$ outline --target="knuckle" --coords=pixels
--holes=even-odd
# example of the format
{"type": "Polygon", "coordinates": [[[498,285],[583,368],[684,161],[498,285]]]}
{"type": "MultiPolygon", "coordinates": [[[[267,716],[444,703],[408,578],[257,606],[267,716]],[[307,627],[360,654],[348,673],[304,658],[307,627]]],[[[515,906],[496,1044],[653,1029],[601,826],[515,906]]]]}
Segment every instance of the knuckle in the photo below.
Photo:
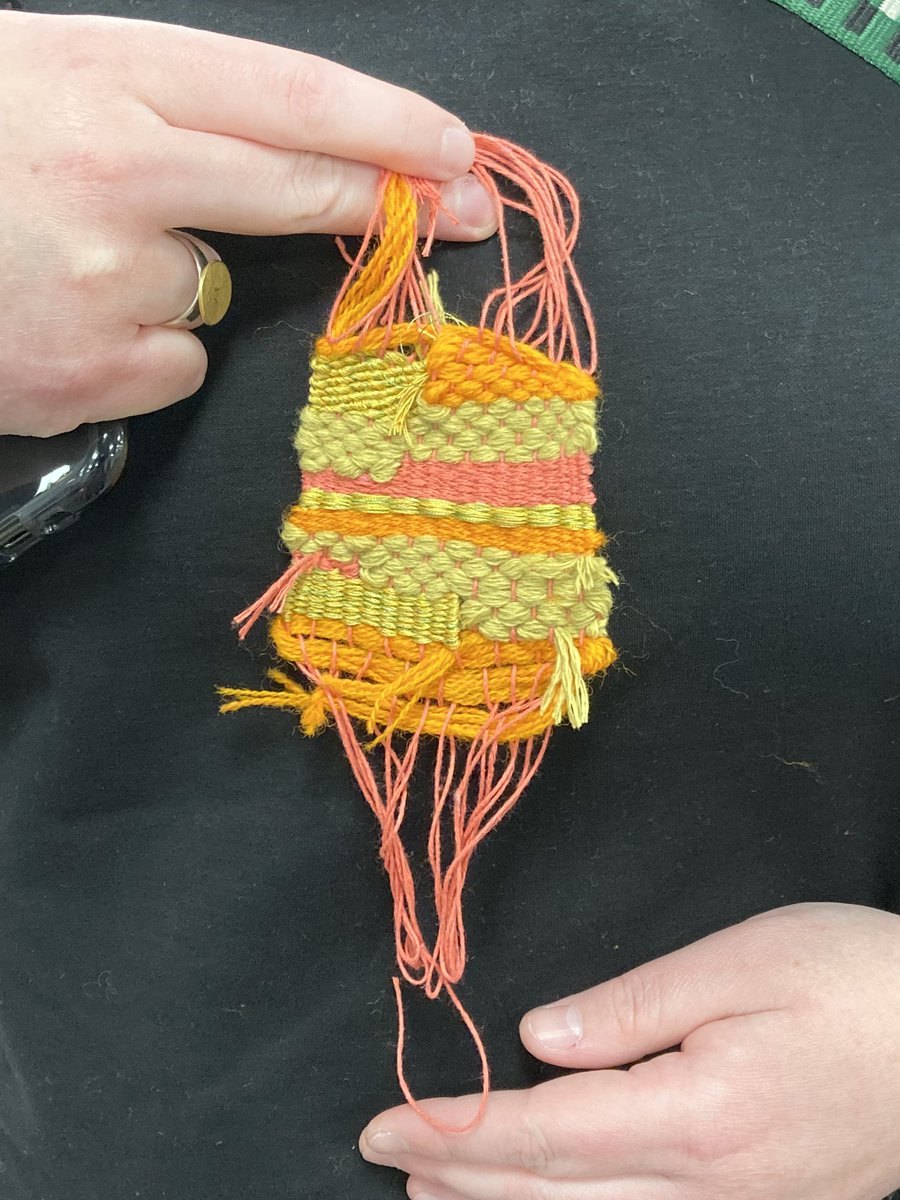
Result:
{"type": "Polygon", "coordinates": [[[795,936],[797,925],[815,932],[828,930],[832,924],[836,913],[847,907],[827,902],[811,902],[807,901],[782,906],[747,918],[744,924],[752,929],[760,928],[767,929],[773,923],[782,925],[787,936],[795,936]]]}
{"type": "Polygon", "coordinates": [[[541,1123],[526,1112],[512,1129],[513,1153],[515,1160],[522,1168],[539,1176],[548,1174],[553,1160],[553,1150],[548,1137],[541,1123]]]}
{"type": "Polygon", "coordinates": [[[756,1148],[766,1140],[769,1117],[763,1113],[755,1115],[746,1111],[746,1104],[737,1105],[731,1100],[728,1085],[711,1079],[701,1082],[694,1090],[693,1103],[685,1106],[675,1119],[675,1149],[689,1168],[714,1166],[734,1162],[756,1148]]]}
{"type": "Polygon", "coordinates": [[[320,222],[337,207],[339,200],[337,165],[334,160],[326,156],[308,152],[300,152],[292,161],[287,190],[288,221],[299,233],[320,222]]]}
{"type": "Polygon", "coordinates": [[[136,253],[133,247],[106,238],[93,240],[86,239],[71,251],[62,285],[62,293],[79,306],[86,301],[95,304],[98,298],[114,292],[121,281],[131,279],[136,271],[136,253]]]}
{"type": "Polygon", "coordinates": [[[661,989],[657,976],[650,971],[645,969],[630,971],[611,982],[610,1004],[616,1029],[624,1041],[630,1043],[645,1035],[657,1023],[661,1005],[661,989]]]}
{"type": "Polygon", "coordinates": [[[323,72],[314,59],[308,59],[284,77],[283,90],[286,107],[292,121],[297,123],[307,135],[315,136],[325,128],[332,103],[333,88],[327,84],[323,72]]]}
{"type": "MultiPolygon", "coordinates": [[[[62,69],[67,75],[80,72],[99,73],[108,69],[110,58],[110,25],[85,16],[78,16],[67,22],[49,22],[40,30],[41,46],[45,63],[57,70],[62,69]]],[[[33,34],[38,35],[36,27],[33,34]]]]}
{"type": "Polygon", "coordinates": [[[395,133],[396,140],[399,147],[406,149],[421,141],[420,129],[421,114],[410,105],[405,108],[399,121],[395,133]]]}
{"type": "Polygon", "coordinates": [[[57,152],[50,155],[47,169],[54,179],[68,191],[78,196],[86,195],[101,208],[119,204],[121,190],[135,179],[144,176],[148,156],[130,143],[116,139],[96,139],[91,135],[85,135],[78,131],[71,131],[61,139],[63,144],[57,152]]]}
{"type": "Polygon", "coordinates": [[[681,1130],[678,1146],[682,1156],[689,1165],[705,1167],[724,1163],[733,1158],[741,1149],[741,1140],[734,1125],[725,1119],[714,1122],[700,1121],[694,1120],[685,1124],[681,1130]]]}

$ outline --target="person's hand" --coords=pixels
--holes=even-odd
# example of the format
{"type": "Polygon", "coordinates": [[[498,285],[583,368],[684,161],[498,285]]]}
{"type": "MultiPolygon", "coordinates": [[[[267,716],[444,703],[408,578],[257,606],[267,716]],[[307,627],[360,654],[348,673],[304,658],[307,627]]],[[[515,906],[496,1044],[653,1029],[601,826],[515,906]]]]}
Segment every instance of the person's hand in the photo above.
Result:
{"type": "Polygon", "coordinates": [[[208,362],[201,342],[187,330],[160,327],[186,309],[196,293],[197,271],[189,250],[164,231],[174,226],[243,234],[362,233],[372,213],[379,167],[450,182],[443,201],[460,225],[442,217],[436,234],[465,241],[490,235],[496,227],[490,200],[468,172],[474,157],[474,141],[460,120],[419,96],[322,59],[270,45],[149,22],[70,16],[42,16],[2,11],[0,23],[0,432],[48,435],[91,421],[124,416],[164,406],[193,393],[202,383],[208,362]]]}
{"type": "MultiPolygon", "coordinates": [[[[879,1200],[900,1184],[900,917],[873,909],[839,904],[807,904],[762,914],[585,992],[528,1013],[519,1030],[529,1052],[549,1063],[580,1070],[530,1090],[492,1094],[484,1121],[467,1134],[442,1136],[406,1106],[380,1114],[364,1131],[359,1147],[366,1158],[409,1173],[408,1194],[416,1200],[782,1200],[879,1200]],[[633,1063],[628,1071],[603,1069],[633,1063]]],[[[474,1114],[477,1097],[427,1101],[426,1109],[444,1123],[462,1125],[474,1114]]]]}

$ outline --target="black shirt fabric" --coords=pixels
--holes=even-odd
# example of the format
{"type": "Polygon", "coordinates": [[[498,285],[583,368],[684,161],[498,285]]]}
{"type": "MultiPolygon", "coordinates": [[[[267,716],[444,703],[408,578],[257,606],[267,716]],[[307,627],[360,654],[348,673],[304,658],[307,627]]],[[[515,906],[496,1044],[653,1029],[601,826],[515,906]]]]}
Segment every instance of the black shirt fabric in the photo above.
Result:
{"type": "MultiPolygon", "coordinates": [[[[176,21],[310,50],[425,93],[479,127],[523,143],[571,175],[585,206],[578,262],[598,320],[605,401],[596,483],[613,566],[622,578],[611,628],[622,662],[594,692],[589,726],[556,731],[544,767],[517,808],[477,853],[466,901],[471,957],[460,991],[484,1035],[498,1087],[525,1087],[553,1073],[519,1048],[515,1028],[523,1009],[592,984],[766,908],[814,898],[900,909],[898,554],[897,300],[900,247],[895,147],[900,90],[877,71],[772,3],[711,0],[480,0],[437,8],[412,2],[79,0],[31,5],[38,12],[86,11],[176,21]]],[[[291,439],[308,378],[308,354],[346,269],[330,238],[246,239],[210,236],[233,270],[236,302],[224,325],[203,333],[213,363],[205,389],[187,403],[130,422],[130,459],[121,482],[70,530],[48,540],[0,576],[0,738],[0,1195],[5,1200],[274,1200],[402,1197],[404,1179],[359,1159],[355,1138],[372,1115],[397,1101],[390,903],[374,826],[332,730],[306,740],[286,713],[217,716],[215,685],[259,686],[272,659],[261,625],[241,647],[228,622],[285,568],[276,529],[300,487],[291,439]]],[[[451,1007],[408,994],[410,1082],[420,1096],[477,1091],[478,1061],[451,1007]]],[[[439,246],[434,255],[448,309],[472,321],[498,276],[497,239],[476,248],[439,246]]],[[[409,833],[421,865],[425,815],[413,811],[409,833]]],[[[515,251],[533,254],[533,229],[515,226],[515,251]]]]}

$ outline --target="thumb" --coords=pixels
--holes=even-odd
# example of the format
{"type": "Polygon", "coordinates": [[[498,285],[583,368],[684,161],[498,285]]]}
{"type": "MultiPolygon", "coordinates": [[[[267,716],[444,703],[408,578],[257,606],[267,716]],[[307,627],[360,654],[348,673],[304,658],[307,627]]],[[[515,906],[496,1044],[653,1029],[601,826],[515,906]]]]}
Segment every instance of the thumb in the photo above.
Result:
{"type": "Polygon", "coordinates": [[[542,1061],[574,1068],[608,1068],[636,1062],[644,1056],[679,1046],[693,1031],[713,1021],[779,1007],[778,999],[785,1000],[784,988],[779,990],[775,964],[791,958],[779,952],[785,932],[778,923],[766,920],[764,914],[710,936],[585,991],[528,1012],[520,1022],[520,1036],[527,1050],[542,1061]]]}

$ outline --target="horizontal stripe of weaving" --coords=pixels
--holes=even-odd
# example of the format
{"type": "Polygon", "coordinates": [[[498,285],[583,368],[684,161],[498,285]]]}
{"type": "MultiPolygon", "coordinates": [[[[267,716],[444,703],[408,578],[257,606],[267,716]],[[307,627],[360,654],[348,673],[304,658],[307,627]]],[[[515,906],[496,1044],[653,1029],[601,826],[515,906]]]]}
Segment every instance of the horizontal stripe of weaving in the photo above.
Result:
{"type": "Polygon", "coordinates": [[[432,536],[409,537],[406,533],[377,537],[371,534],[347,535],[328,528],[309,534],[289,524],[284,529],[284,539],[295,554],[307,555],[322,551],[338,563],[347,563],[357,560],[364,569],[379,569],[394,561],[399,572],[420,578],[443,574],[453,581],[453,590],[468,591],[476,580],[483,589],[494,578],[519,585],[520,594],[533,578],[545,580],[562,594],[570,595],[565,589],[576,589],[579,570],[590,579],[609,570],[603,559],[568,553],[550,554],[515,552],[499,547],[480,547],[462,539],[442,541],[432,536]]]}
{"type": "Polygon", "coordinates": [[[505,529],[523,526],[574,529],[594,529],[594,511],[589,504],[564,505],[544,503],[527,506],[498,506],[482,502],[460,503],[441,499],[373,494],[330,492],[304,487],[298,507],[304,509],[444,518],[467,523],[485,523],[505,529]]]}
{"type": "Polygon", "coordinates": [[[353,491],[359,493],[427,497],[464,502],[478,502],[488,495],[496,505],[517,506],[537,504],[551,496],[560,504],[593,504],[595,498],[591,484],[592,463],[588,455],[583,452],[551,461],[532,461],[520,464],[500,463],[464,463],[456,464],[416,462],[409,454],[405,455],[396,473],[390,480],[378,481],[366,474],[351,477],[343,476],[332,470],[309,472],[304,476],[304,486],[324,491],[353,491]]]}
{"type": "MultiPolygon", "coordinates": [[[[452,665],[439,681],[425,685],[417,695],[417,702],[405,705],[396,728],[472,739],[483,728],[486,703],[509,703],[540,691],[550,673],[556,650],[549,641],[493,642],[471,631],[462,631],[452,665]],[[429,703],[424,715],[422,701],[429,703]]],[[[364,624],[351,627],[338,621],[283,614],[272,622],[272,639],[280,656],[290,662],[306,659],[325,672],[328,686],[339,690],[350,715],[366,721],[383,688],[392,685],[429,650],[402,635],[385,638],[377,628],[364,624]]],[[[607,669],[617,657],[609,638],[584,638],[577,645],[583,675],[592,675],[607,669]]],[[[551,712],[536,711],[506,729],[502,741],[539,734],[554,722],[551,712]]],[[[272,707],[284,707],[284,691],[270,693],[272,707]]],[[[266,693],[260,693],[256,703],[267,703],[266,693]]]]}
{"type": "Polygon", "coordinates": [[[591,400],[597,397],[599,389],[595,379],[571,363],[551,361],[539,350],[526,344],[497,339],[493,331],[469,326],[446,325],[438,334],[409,323],[395,327],[386,338],[384,330],[374,330],[360,338],[352,337],[334,340],[323,337],[317,340],[313,362],[317,364],[330,359],[345,360],[389,353],[403,347],[407,354],[423,354],[427,356],[429,379],[425,389],[425,403],[455,405],[467,400],[491,404],[499,397],[511,397],[520,401],[532,396],[560,395],[569,401],[591,400]]]}
{"type": "MultiPolygon", "coordinates": [[[[404,667],[421,660],[425,651],[422,645],[408,636],[395,635],[386,639],[380,631],[364,623],[352,628],[343,622],[294,614],[289,620],[280,621],[283,628],[289,627],[292,635],[316,638],[335,644],[341,653],[347,647],[354,647],[375,655],[383,653],[404,667]]],[[[473,631],[461,631],[454,661],[460,669],[483,671],[494,666],[522,666],[537,662],[553,663],[555,650],[550,640],[499,642],[485,638],[473,631]]],[[[593,639],[581,638],[576,642],[583,672],[591,675],[601,669],[608,652],[593,639]]]]}
{"type": "Polygon", "coordinates": [[[310,509],[295,506],[288,514],[287,523],[307,532],[317,532],[325,529],[348,535],[371,534],[379,537],[402,534],[408,537],[431,536],[444,543],[451,540],[465,540],[475,545],[499,547],[524,553],[544,553],[592,554],[605,543],[605,535],[599,531],[540,527],[531,525],[505,529],[494,525],[415,515],[310,509]]]}
{"type": "Polygon", "coordinates": [[[304,555],[326,552],[334,565],[351,564],[361,581],[375,588],[387,587],[401,595],[423,595],[432,600],[451,593],[460,597],[460,626],[507,639],[521,626],[522,637],[545,638],[559,623],[571,628],[585,628],[607,618],[611,607],[610,584],[616,580],[603,559],[573,556],[521,555],[495,550],[482,551],[458,542],[456,555],[438,547],[434,539],[387,538],[389,545],[374,538],[336,539],[332,532],[303,538],[294,549],[304,555]],[[485,556],[500,557],[500,562],[488,562],[485,556]],[[427,554],[419,543],[428,541],[427,554]]]}
{"type": "Polygon", "coordinates": [[[469,460],[477,463],[549,461],[583,452],[590,454],[597,449],[594,405],[573,405],[555,397],[547,399],[534,398],[521,404],[506,399],[488,407],[470,402],[453,409],[420,405],[411,412],[406,423],[406,437],[390,434],[387,424],[361,412],[341,412],[307,406],[302,411],[295,443],[304,473],[329,469],[350,478],[366,473],[379,482],[393,478],[408,455],[415,462],[461,463],[469,460]]]}
{"type": "Polygon", "coordinates": [[[393,350],[382,358],[363,355],[355,355],[337,359],[313,359],[310,381],[309,403],[315,407],[376,414],[393,411],[408,389],[421,389],[427,377],[427,370],[421,361],[411,361],[404,355],[393,350]]]}

